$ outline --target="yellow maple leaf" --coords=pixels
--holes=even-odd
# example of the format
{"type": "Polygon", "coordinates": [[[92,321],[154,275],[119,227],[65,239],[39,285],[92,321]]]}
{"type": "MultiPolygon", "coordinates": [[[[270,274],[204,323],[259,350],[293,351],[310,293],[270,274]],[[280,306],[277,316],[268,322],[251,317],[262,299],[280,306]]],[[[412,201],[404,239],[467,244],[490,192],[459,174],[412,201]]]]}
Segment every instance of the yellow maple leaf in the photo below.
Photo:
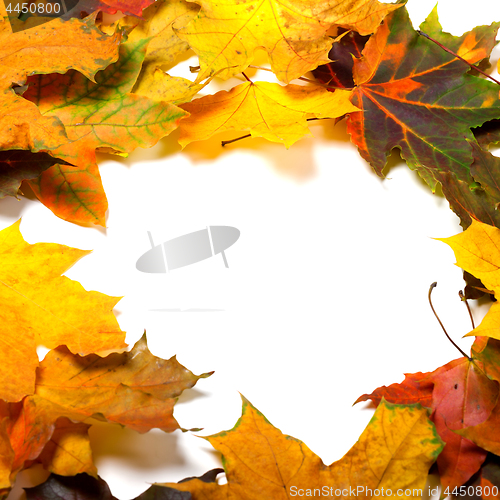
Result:
{"type": "Polygon", "coordinates": [[[205,85],[194,83],[187,79],[180,77],[173,77],[157,67],[153,72],[144,74],[132,92],[155,100],[167,101],[172,104],[177,105],[190,101],[205,85]]]}
{"type": "Polygon", "coordinates": [[[0,323],[1,327],[0,344],[0,398],[9,401],[18,401],[34,391],[35,371],[38,365],[36,345],[40,343],[51,349],[64,344],[74,353],[85,354],[126,347],[124,340],[125,334],[120,329],[112,310],[120,298],[108,296],[95,291],[85,291],[81,284],[61,275],[77,261],[90,252],[56,244],[42,243],[28,244],[21,235],[18,222],[0,232],[0,323]]]}
{"type": "Polygon", "coordinates": [[[233,429],[206,438],[222,455],[228,483],[223,485],[192,479],[178,484],[167,483],[162,486],[190,492],[194,500],[206,499],[217,500],[238,500],[287,499],[293,496],[302,497],[316,496],[369,498],[373,496],[395,496],[404,499],[420,497],[418,491],[424,488],[429,468],[436,458],[443,446],[425,409],[419,405],[403,406],[390,404],[383,399],[370,422],[357,442],[343,458],[328,467],[304,443],[292,437],[283,435],[280,430],[272,426],[262,414],[244,399],[242,416],[233,429]]]}
{"type": "Polygon", "coordinates": [[[93,462],[92,453],[88,432],[90,425],[79,422],[75,423],[66,417],[62,417],[57,420],[54,431],[50,439],[39,456],[36,461],[42,464],[45,470],[61,475],[72,476],[78,474],[85,473],[97,478],[97,470],[93,462]]]}
{"type": "Polygon", "coordinates": [[[338,90],[332,93],[320,87],[309,87],[294,85],[282,86],[278,84],[265,82],[247,82],[232,88],[229,92],[222,91],[179,106],[192,115],[180,121],[180,135],[179,142],[183,148],[191,142],[207,139],[216,133],[228,130],[250,131],[252,137],[261,137],[274,142],[284,143],[287,148],[301,138],[310,134],[306,121],[308,116],[319,118],[336,118],[350,112],[359,111],[349,100],[352,91],[338,90]]]}
{"type": "Polygon", "coordinates": [[[145,74],[152,73],[156,67],[170,63],[181,53],[189,49],[187,42],[178,37],[173,28],[174,23],[177,28],[181,28],[188,24],[198,13],[199,7],[183,0],[159,0],[143,11],[143,19],[139,19],[129,16],[119,21],[120,26],[130,25],[135,27],[129,35],[127,40],[132,41],[151,37],[143,64],[143,73],[139,77],[138,84],[145,74]]]}
{"type": "Polygon", "coordinates": [[[213,2],[206,0],[195,0],[202,7],[196,19],[184,28],[178,31],[178,35],[187,41],[191,47],[199,55],[201,70],[196,81],[200,81],[218,72],[219,76],[226,79],[244,70],[253,61],[255,48],[263,47],[268,53],[273,71],[281,81],[287,83],[322,64],[329,62],[328,54],[333,42],[325,33],[334,25],[356,30],[362,34],[372,33],[380,23],[383,17],[401,5],[382,4],[376,0],[323,0],[312,2],[301,0],[228,0],[224,2],[213,2]]]}
{"type": "MultiPolygon", "coordinates": [[[[457,260],[456,265],[468,272],[480,280],[488,290],[494,292],[496,298],[500,299],[500,229],[478,221],[472,218],[471,225],[463,232],[448,238],[435,238],[446,243],[453,249],[457,260]]],[[[489,311],[479,325],[465,336],[481,336],[490,337],[500,340],[500,302],[493,303],[489,311]]]]}
{"type": "Polygon", "coordinates": [[[185,26],[195,17],[199,10],[198,6],[184,0],[158,0],[153,4],[143,11],[142,20],[132,16],[126,16],[113,25],[105,28],[107,33],[111,34],[118,28],[133,29],[128,36],[128,41],[132,42],[144,39],[150,39],[147,48],[141,71],[131,92],[157,100],[167,101],[173,104],[178,104],[189,101],[204,86],[180,77],[173,77],[165,73],[162,68],[172,63],[176,57],[190,49],[188,43],[177,36],[173,26],[179,29],[185,26]]]}

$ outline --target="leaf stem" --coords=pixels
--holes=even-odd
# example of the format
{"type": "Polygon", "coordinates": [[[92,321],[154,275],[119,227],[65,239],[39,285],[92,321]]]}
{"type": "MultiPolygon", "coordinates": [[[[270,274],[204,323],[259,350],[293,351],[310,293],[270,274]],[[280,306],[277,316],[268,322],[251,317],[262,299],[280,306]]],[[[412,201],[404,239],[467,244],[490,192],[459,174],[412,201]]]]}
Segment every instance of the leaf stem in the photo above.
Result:
{"type": "Polygon", "coordinates": [[[430,306],[435,316],[449,341],[458,349],[460,353],[470,361],[473,359],[469,357],[451,338],[448,334],[434,308],[431,299],[431,294],[433,290],[437,285],[437,282],[433,282],[430,286],[428,294],[428,298],[430,306]]]}
{"type": "Polygon", "coordinates": [[[253,83],[247,75],[243,72],[241,72],[241,73],[248,82],[253,83]]]}
{"type": "Polygon", "coordinates": [[[460,298],[465,303],[471,320],[473,330],[475,327],[474,321],[471,310],[468,303],[467,299],[464,294],[462,290],[461,289],[458,293],[460,298]]]}
{"type": "MultiPolygon", "coordinates": [[[[246,134],[246,135],[235,138],[231,140],[225,141],[221,141],[222,148],[228,144],[236,142],[243,139],[251,137],[251,134],[246,134]]],[[[327,117],[325,118],[311,117],[313,118],[307,118],[306,121],[313,121],[331,119],[327,117]]]]}
{"type": "Polygon", "coordinates": [[[222,148],[228,144],[236,142],[243,139],[251,137],[251,134],[247,134],[247,135],[242,136],[232,139],[233,140],[221,141],[222,148]]]}
{"type": "Polygon", "coordinates": [[[472,68],[493,81],[500,86],[500,81],[497,80],[490,75],[485,72],[478,67],[470,63],[466,60],[460,56],[443,45],[439,42],[420,30],[416,30],[418,34],[428,39],[450,54],[454,56],[462,61],[472,68]]]}

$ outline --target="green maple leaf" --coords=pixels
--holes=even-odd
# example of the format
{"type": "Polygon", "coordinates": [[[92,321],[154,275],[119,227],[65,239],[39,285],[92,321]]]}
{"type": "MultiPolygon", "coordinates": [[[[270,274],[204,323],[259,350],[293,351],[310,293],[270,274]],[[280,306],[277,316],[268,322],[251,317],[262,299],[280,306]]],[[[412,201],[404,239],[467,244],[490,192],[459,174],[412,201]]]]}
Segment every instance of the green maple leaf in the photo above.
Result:
{"type": "Polygon", "coordinates": [[[442,184],[443,193],[449,202],[453,210],[461,218],[461,224],[465,230],[470,225],[472,216],[480,221],[500,228],[500,213],[498,209],[500,205],[500,158],[496,157],[490,153],[482,149],[476,144],[471,142],[474,161],[469,169],[478,186],[472,190],[467,182],[453,178],[453,173],[446,171],[437,172],[436,177],[442,184]]]}
{"type": "Polygon", "coordinates": [[[130,93],[139,75],[149,39],[143,39],[121,45],[119,61],[96,74],[95,84],[73,70],[63,74],[38,75],[29,79],[29,88],[22,96],[37,104],[43,116],[55,116],[64,124],[69,140],[67,144],[52,150],[50,154],[64,159],[79,168],[58,165],[45,171],[36,182],[31,183],[34,191],[41,201],[63,219],[80,223],[97,223],[103,225],[107,204],[96,163],[96,149],[117,153],[127,153],[138,147],[149,148],[177,127],[179,120],[186,115],[185,111],[169,103],[130,93]]]}

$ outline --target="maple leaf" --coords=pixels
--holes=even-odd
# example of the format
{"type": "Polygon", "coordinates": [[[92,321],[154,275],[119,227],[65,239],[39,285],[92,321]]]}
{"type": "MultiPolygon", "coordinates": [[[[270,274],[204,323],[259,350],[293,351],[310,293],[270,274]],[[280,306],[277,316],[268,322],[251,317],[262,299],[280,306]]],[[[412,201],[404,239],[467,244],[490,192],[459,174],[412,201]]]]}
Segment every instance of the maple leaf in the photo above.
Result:
{"type": "Polygon", "coordinates": [[[473,129],[473,132],[477,142],[482,148],[487,149],[491,144],[495,144],[500,142],[500,120],[492,120],[487,122],[480,127],[473,129]]]}
{"type": "Polygon", "coordinates": [[[432,409],[431,420],[435,423],[438,434],[446,444],[437,461],[441,482],[444,487],[452,488],[463,485],[481,466],[486,457],[486,452],[480,446],[456,433],[458,430],[487,421],[493,411],[498,398],[500,376],[492,380],[484,365],[484,355],[480,354],[484,340],[477,340],[472,349],[472,358],[463,357],[452,361],[430,373],[406,374],[402,383],[376,389],[372,394],[366,394],[357,399],[355,403],[370,399],[378,405],[383,397],[394,404],[419,403],[432,409]]]}
{"type": "Polygon", "coordinates": [[[37,409],[45,401],[54,407],[53,412],[67,416],[75,421],[80,421],[97,414],[104,416],[107,420],[121,424],[139,432],[146,432],[155,427],[170,433],[180,427],[173,416],[173,407],[177,398],[185,389],[193,387],[199,379],[209,377],[212,372],[196,376],[177,362],[175,356],[169,360],[163,360],[152,355],[148,350],[145,334],[129,352],[111,354],[104,358],[92,353],[84,357],[73,354],[64,346],[49,352],[40,365],[37,375],[35,395],[30,397],[37,409]]]}
{"type": "MultiPolygon", "coordinates": [[[[469,227],[463,232],[448,238],[435,238],[446,243],[453,249],[457,260],[456,265],[468,272],[480,280],[488,290],[494,291],[496,297],[500,289],[500,229],[472,219],[469,227]]],[[[494,302],[480,324],[465,336],[480,336],[496,338],[500,340],[500,302],[494,302]]]]}
{"type": "Polygon", "coordinates": [[[0,478],[8,475],[8,482],[3,488],[9,488],[18,472],[35,461],[40,462],[51,471],[65,475],[83,471],[95,474],[88,444],[87,426],[76,425],[95,417],[123,425],[139,432],[146,432],[156,427],[168,433],[180,428],[173,415],[173,409],[178,397],[186,389],[193,387],[199,379],[209,377],[212,372],[197,376],[178,363],[175,356],[169,360],[163,360],[150,354],[144,335],[129,352],[111,354],[103,358],[93,353],[83,357],[72,353],[64,345],[49,352],[40,364],[36,377],[35,394],[25,397],[21,403],[0,404],[0,421],[4,427],[4,435],[0,434],[0,446],[10,446],[9,459],[0,471],[0,478]]]}
{"type": "Polygon", "coordinates": [[[159,0],[145,10],[143,14],[143,19],[139,20],[134,17],[126,17],[119,20],[117,25],[120,29],[133,28],[128,37],[128,42],[134,42],[152,37],[148,45],[141,72],[135,87],[142,86],[146,88],[148,80],[156,68],[169,64],[178,56],[189,49],[187,42],[178,37],[173,29],[174,23],[177,29],[183,27],[194,18],[199,10],[198,6],[183,0],[159,0]]]}
{"type": "Polygon", "coordinates": [[[55,149],[68,141],[64,127],[60,120],[55,117],[43,117],[37,107],[11,91],[0,91],[0,150],[22,149],[37,152],[44,150],[55,149]]]}
{"type": "Polygon", "coordinates": [[[443,193],[449,202],[452,209],[460,218],[462,227],[466,229],[473,218],[490,225],[500,227],[500,213],[497,209],[500,205],[500,179],[497,178],[500,171],[500,159],[485,151],[472,141],[471,144],[474,160],[470,168],[471,174],[475,180],[473,187],[467,182],[457,179],[452,172],[436,172],[436,179],[441,182],[443,193]]]}
{"type": "Polygon", "coordinates": [[[306,120],[308,114],[319,118],[328,117],[339,117],[358,108],[349,103],[350,91],[340,90],[332,93],[322,88],[293,85],[282,86],[278,84],[263,82],[246,82],[233,88],[228,92],[224,90],[180,106],[191,114],[180,123],[180,135],[179,142],[183,148],[192,141],[206,139],[218,132],[234,129],[244,131],[249,130],[253,137],[262,137],[270,141],[284,143],[287,148],[304,136],[310,134],[306,120]]]}
{"type": "Polygon", "coordinates": [[[216,3],[205,0],[196,0],[202,6],[197,18],[184,28],[178,31],[178,35],[187,41],[192,49],[199,55],[201,69],[196,81],[201,81],[216,73],[222,78],[226,79],[245,70],[254,58],[254,51],[262,46],[268,53],[273,71],[280,81],[288,83],[329,60],[327,54],[331,47],[331,41],[326,33],[332,26],[336,25],[355,30],[365,35],[373,32],[388,13],[400,7],[400,5],[382,4],[375,0],[344,0],[340,2],[331,0],[324,0],[308,3],[297,0],[278,1],[274,0],[232,0],[222,3],[216,3]]]}
{"type": "Polygon", "coordinates": [[[301,496],[312,496],[312,490],[327,492],[333,496],[350,496],[344,493],[332,494],[336,490],[363,488],[356,496],[372,497],[368,490],[401,490],[411,489],[412,493],[404,498],[412,497],[414,489],[423,488],[429,468],[442,448],[441,442],[427,416],[427,411],[419,406],[404,407],[382,402],[357,442],[343,458],[328,467],[301,441],[283,434],[269,423],[263,415],[244,399],[242,416],[233,429],[206,438],[222,455],[228,484],[207,483],[196,478],[178,484],[168,483],[163,486],[191,492],[194,500],[203,498],[218,499],[284,499],[302,492],[301,496]]]}
{"type": "Polygon", "coordinates": [[[85,167],[67,167],[55,165],[45,171],[36,179],[30,181],[29,185],[38,199],[56,215],[64,220],[79,224],[88,224],[93,223],[104,226],[106,213],[108,205],[97,164],[92,163],[85,167]]]}
{"type": "Polygon", "coordinates": [[[370,36],[363,36],[354,31],[343,32],[341,31],[338,36],[339,40],[335,40],[327,57],[333,61],[328,64],[320,66],[313,71],[314,76],[320,81],[326,84],[341,88],[347,88],[351,89],[355,86],[352,73],[354,62],[354,58],[360,58],[364,47],[370,36]]]}
{"type": "Polygon", "coordinates": [[[93,80],[97,72],[117,60],[121,34],[116,32],[110,36],[104,35],[95,25],[95,16],[89,16],[84,19],[72,19],[65,22],[60,19],[55,19],[34,30],[22,31],[18,33],[12,33],[8,23],[0,17],[0,86],[1,90],[10,88],[12,84],[23,85],[28,75],[54,73],[64,73],[71,69],[76,70],[89,79],[93,80]]]}
{"type": "Polygon", "coordinates": [[[429,373],[423,373],[419,372],[412,374],[405,374],[405,378],[402,383],[396,383],[387,387],[383,386],[378,388],[370,394],[364,394],[357,399],[354,404],[361,402],[371,400],[377,407],[383,398],[392,403],[407,405],[408,404],[420,404],[424,407],[431,408],[432,404],[432,392],[434,385],[433,381],[429,380],[429,373]]]}
{"type": "MultiPolygon", "coordinates": [[[[61,4],[62,9],[57,17],[64,21],[68,21],[74,18],[79,19],[97,11],[101,11],[110,14],[116,14],[119,10],[122,14],[140,17],[143,11],[156,0],[67,0],[61,4]]],[[[14,31],[18,31],[22,29],[28,29],[25,27],[17,26],[17,24],[28,24],[28,28],[34,26],[50,21],[53,17],[45,17],[37,15],[37,17],[27,17],[25,23],[19,23],[19,20],[11,17],[11,21],[14,31]]],[[[37,6],[45,6],[52,2],[49,0],[37,0],[37,6]]],[[[46,8],[39,8],[38,12],[50,12],[54,7],[52,6],[50,10],[46,8]]]]}
{"type": "Polygon", "coordinates": [[[124,29],[134,28],[128,36],[128,41],[136,41],[150,37],[143,65],[132,92],[141,95],[157,100],[164,100],[174,104],[190,101],[193,96],[204,86],[180,77],[172,77],[164,72],[162,68],[170,64],[178,56],[189,49],[189,45],[178,37],[173,29],[174,23],[177,29],[186,25],[198,13],[199,7],[183,0],[168,1],[160,0],[144,11],[144,19],[140,21],[132,17],[126,17],[118,21],[117,26],[124,29]]]}
{"type": "Polygon", "coordinates": [[[20,185],[23,180],[35,179],[45,170],[55,164],[69,164],[61,159],[55,158],[48,154],[43,152],[33,153],[29,151],[21,150],[10,150],[8,151],[0,151],[0,199],[8,195],[13,196],[17,196],[20,185]]]}
{"type": "Polygon", "coordinates": [[[196,84],[189,80],[181,77],[173,77],[157,67],[151,74],[145,75],[134,89],[133,92],[156,100],[164,100],[176,105],[178,105],[189,102],[206,84],[196,84]]]}
{"type": "Polygon", "coordinates": [[[430,379],[434,381],[433,400],[433,413],[431,417],[440,436],[446,444],[437,462],[440,473],[440,479],[443,486],[455,487],[464,484],[479,468],[486,457],[486,452],[472,442],[455,433],[458,430],[487,420],[493,410],[498,397],[499,386],[498,382],[490,380],[477,366],[466,358],[451,362],[435,371],[430,379]]]}
{"type": "Polygon", "coordinates": [[[107,201],[102,187],[96,162],[96,149],[105,148],[109,151],[129,152],[138,147],[150,147],[177,127],[179,120],[187,113],[171,104],[130,93],[139,73],[146,51],[148,40],[142,39],[120,45],[120,59],[96,75],[96,84],[74,71],[61,75],[53,74],[29,78],[29,87],[23,96],[36,104],[44,116],[58,117],[64,125],[70,142],[52,150],[52,154],[62,158],[79,168],[57,165],[43,172],[38,180],[30,183],[37,197],[58,216],[71,222],[104,224],[107,201]]]}
{"type": "Polygon", "coordinates": [[[465,484],[467,493],[466,498],[477,500],[483,499],[486,500],[491,500],[498,499],[499,495],[495,495],[493,488],[496,486],[500,492],[500,458],[492,454],[488,454],[488,457],[477,474],[471,478],[472,479],[465,484]]]}
{"type": "Polygon", "coordinates": [[[79,0],[77,5],[64,16],[62,16],[64,19],[72,17],[80,17],[80,12],[94,12],[98,10],[111,14],[115,14],[119,11],[126,15],[130,15],[141,16],[143,10],[153,3],[156,0],[79,0]]]}
{"type": "Polygon", "coordinates": [[[37,28],[13,34],[7,21],[0,19],[0,149],[29,149],[37,151],[53,149],[68,141],[62,123],[55,117],[43,118],[36,107],[10,90],[13,84],[21,86],[25,83],[28,74],[47,73],[63,73],[72,68],[80,72],[88,78],[93,79],[97,71],[101,70],[117,59],[121,33],[116,33],[106,37],[95,25],[95,18],[90,16],[83,20],[73,19],[67,22],[56,19],[37,28]]]}
{"type": "Polygon", "coordinates": [[[37,457],[36,462],[41,463],[46,470],[56,474],[73,476],[82,473],[86,473],[97,478],[97,470],[93,462],[89,436],[88,431],[91,426],[83,423],[74,423],[66,417],[62,417],[56,421],[54,430],[49,440],[45,445],[41,454],[37,457]]]}
{"type": "Polygon", "coordinates": [[[38,343],[53,348],[65,343],[72,352],[84,354],[125,347],[123,333],[111,311],[120,298],[107,296],[95,291],[85,291],[79,283],[61,275],[78,260],[90,252],[56,244],[42,243],[28,244],[21,235],[18,222],[0,232],[0,252],[2,265],[0,269],[0,322],[2,326],[2,334],[0,338],[0,398],[9,401],[18,401],[26,395],[34,393],[35,373],[38,362],[35,348],[38,343]]]}
{"type": "MultiPolygon", "coordinates": [[[[497,401],[497,403],[487,420],[480,423],[470,424],[466,427],[457,431],[460,435],[472,441],[486,450],[499,455],[500,453],[500,438],[498,434],[498,430],[500,423],[500,405],[497,401]]],[[[485,348],[477,353],[477,357],[483,364],[485,371],[489,377],[495,380],[500,380],[500,341],[490,338],[485,348]]]]}
{"type": "MultiPolygon", "coordinates": [[[[471,129],[500,116],[500,103],[497,85],[469,74],[469,66],[413,30],[405,7],[390,14],[365,46],[362,58],[354,61],[354,79],[356,87],[351,101],[363,111],[348,116],[348,130],[362,157],[368,161],[380,176],[386,163],[389,152],[397,146],[411,169],[415,169],[434,191],[438,182],[443,183],[443,189],[449,189],[456,180],[465,182],[472,188],[476,185],[470,171],[472,160],[472,149],[469,141],[475,141],[471,129]]],[[[422,30],[472,64],[487,58],[495,44],[495,37],[499,24],[495,23],[488,27],[478,27],[458,37],[442,32],[435,8],[421,27],[422,30]]],[[[452,200],[455,211],[456,201],[452,200]]]]}

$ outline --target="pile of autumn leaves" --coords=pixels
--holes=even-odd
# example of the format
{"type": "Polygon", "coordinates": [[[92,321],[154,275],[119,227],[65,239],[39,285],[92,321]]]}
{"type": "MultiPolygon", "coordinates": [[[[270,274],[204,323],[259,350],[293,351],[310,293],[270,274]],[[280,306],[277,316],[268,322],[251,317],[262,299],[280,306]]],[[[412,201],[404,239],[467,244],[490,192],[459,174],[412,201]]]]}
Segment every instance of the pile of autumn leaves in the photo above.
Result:
{"type": "MultiPolygon", "coordinates": [[[[7,496],[18,472],[37,463],[53,473],[46,482],[27,491],[28,500],[70,499],[113,499],[105,482],[97,477],[88,435],[93,416],[143,432],[155,427],[170,432],[180,428],[172,414],[176,398],[208,373],[196,377],[173,358],[167,361],[151,356],[144,337],[128,352],[106,356],[89,353],[123,346],[124,335],[110,310],[118,299],[82,289],[81,284],[59,275],[87,252],[55,244],[24,242],[17,223],[0,232],[0,295],[2,320],[0,388],[0,495],[7,496]],[[35,346],[40,343],[55,348],[38,364],[35,346]]],[[[216,481],[219,468],[179,483],[152,486],[136,500],[275,498],[316,489],[335,497],[337,491],[366,491],[401,491],[400,498],[418,497],[436,457],[443,488],[452,489],[467,482],[475,473],[474,485],[499,486],[500,463],[492,455],[486,463],[487,452],[500,456],[500,383],[500,363],[499,302],[495,302],[481,324],[469,334],[477,336],[470,355],[453,361],[431,373],[407,375],[403,383],[377,389],[372,394],[360,397],[358,401],[370,399],[378,405],[375,414],[356,444],[342,459],[328,467],[302,442],[279,432],[247,400],[243,401],[243,415],[232,430],[205,438],[223,455],[228,484],[220,485],[216,481]]],[[[475,221],[464,233],[443,240],[454,249],[458,265],[478,278],[491,293],[500,294],[500,229],[475,221]]]]}
{"type": "MultiPolygon", "coordinates": [[[[290,146],[308,133],[307,119],[347,118],[348,131],[361,154],[381,176],[389,152],[395,147],[433,190],[439,185],[467,231],[447,240],[457,255],[458,265],[482,282],[479,287],[500,294],[500,160],[486,150],[500,139],[500,88],[470,69],[469,63],[486,69],[499,24],[477,28],[457,38],[441,31],[435,10],[420,28],[465,60],[455,57],[412,29],[405,7],[368,0],[301,2],[229,0],[223,4],[203,1],[163,0],[143,2],[82,0],[82,6],[110,13],[120,10],[128,15],[109,27],[96,12],[82,19],[39,21],[32,19],[14,33],[7,18],[0,25],[0,197],[17,196],[27,183],[41,202],[65,221],[104,225],[107,204],[96,161],[96,152],[125,155],[137,147],[149,147],[178,127],[181,146],[231,130],[290,146]],[[252,82],[245,73],[258,47],[264,48],[278,83],[252,82]],[[195,81],[170,76],[166,73],[190,48],[199,56],[200,64],[195,81]],[[229,91],[196,98],[210,79],[236,77],[244,81],[229,91]],[[309,73],[307,86],[289,83],[309,73]]],[[[127,347],[112,310],[118,299],[82,289],[80,284],[60,275],[87,252],[54,244],[26,244],[16,224],[0,232],[0,496],[5,499],[19,472],[39,462],[53,474],[45,483],[27,492],[29,499],[77,498],[112,498],[93,463],[88,434],[93,416],[143,432],[155,427],[170,432],[180,428],[172,414],[176,398],[208,373],[196,377],[173,358],[167,361],[151,356],[144,337],[128,352],[105,354],[127,347]],[[39,343],[52,349],[40,363],[35,351],[39,343]]],[[[417,496],[435,459],[444,489],[468,484],[499,486],[500,424],[500,314],[497,302],[477,329],[471,356],[455,360],[433,372],[407,375],[404,382],[363,395],[358,401],[371,399],[378,407],[371,422],[346,457],[328,467],[300,441],[281,434],[248,401],[243,401],[243,414],[233,430],[206,438],[223,456],[228,484],[216,483],[217,470],[178,484],[152,486],[140,499],[240,499],[287,498],[298,490],[308,497],[315,488],[339,497],[351,488],[380,489],[403,492],[400,498],[417,496]]]]}

